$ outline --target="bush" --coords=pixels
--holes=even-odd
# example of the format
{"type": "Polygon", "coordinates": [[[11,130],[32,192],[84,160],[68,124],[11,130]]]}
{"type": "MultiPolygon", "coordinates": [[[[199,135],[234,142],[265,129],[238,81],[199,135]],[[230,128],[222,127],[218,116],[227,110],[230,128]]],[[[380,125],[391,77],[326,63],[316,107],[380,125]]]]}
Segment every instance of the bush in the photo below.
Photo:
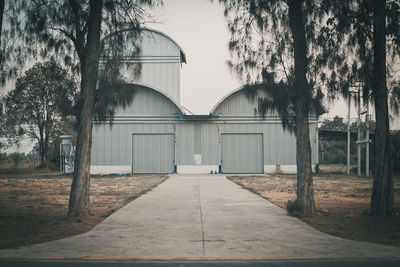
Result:
{"type": "Polygon", "coordinates": [[[11,155],[10,153],[10,158],[11,158],[15,166],[18,166],[20,162],[23,157],[20,153],[12,153],[11,155]]]}
{"type": "Polygon", "coordinates": [[[297,199],[293,200],[288,200],[287,205],[286,204],[287,211],[289,215],[296,215],[300,213],[302,208],[300,201],[297,199]]]}

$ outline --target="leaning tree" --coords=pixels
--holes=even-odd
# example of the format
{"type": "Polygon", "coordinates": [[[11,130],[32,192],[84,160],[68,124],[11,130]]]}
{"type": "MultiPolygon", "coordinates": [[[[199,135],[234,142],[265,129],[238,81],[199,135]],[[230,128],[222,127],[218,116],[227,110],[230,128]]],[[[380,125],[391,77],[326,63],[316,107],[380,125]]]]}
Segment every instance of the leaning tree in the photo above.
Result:
{"type": "Polygon", "coordinates": [[[76,217],[88,214],[90,205],[89,200],[90,172],[92,125],[95,107],[96,93],[99,71],[99,63],[101,48],[104,47],[101,40],[106,36],[113,36],[113,38],[106,38],[108,42],[115,42],[108,46],[114,49],[124,49],[126,44],[133,43],[138,36],[144,22],[149,21],[151,16],[146,12],[146,8],[155,6],[161,1],[155,0],[136,0],[132,1],[116,0],[91,0],[87,1],[67,0],[49,1],[45,0],[29,1],[26,9],[28,26],[26,31],[26,35],[33,38],[25,38],[28,45],[35,47],[36,41],[44,44],[39,54],[43,56],[50,54],[63,56],[65,64],[70,64],[80,77],[80,90],[77,102],[77,142],[73,181],[71,190],[68,215],[76,217]],[[121,35],[128,30],[130,35],[121,35]]]}
{"type": "Polygon", "coordinates": [[[248,84],[260,82],[262,83],[249,86],[249,95],[258,100],[258,111],[262,114],[271,109],[277,110],[281,117],[284,126],[294,125],[296,140],[297,186],[297,199],[303,215],[310,215],[314,213],[315,206],[313,191],[313,181],[311,165],[311,151],[308,119],[310,111],[315,111],[315,104],[319,102],[322,97],[321,88],[316,82],[314,69],[318,62],[314,61],[314,53],[319,53],[322,48],[318,47],[315,41],[315,37],[319,30],[318,26],[324,13],[317,2],[309,0],[255,0],[245,1],[221,0],[225,6],[225,14],[231,35],[229,46],[232,57],[229,63],[230,67],[248,84]],[[262,92],[268,97],[262,97],[262,92]]]}

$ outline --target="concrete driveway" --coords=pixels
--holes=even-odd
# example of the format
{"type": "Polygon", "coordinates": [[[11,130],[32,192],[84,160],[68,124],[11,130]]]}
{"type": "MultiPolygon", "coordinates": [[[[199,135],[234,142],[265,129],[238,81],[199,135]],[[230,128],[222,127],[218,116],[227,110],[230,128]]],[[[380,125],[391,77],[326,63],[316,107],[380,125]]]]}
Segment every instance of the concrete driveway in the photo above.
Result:
{"type": "Polygon", "coordinates": [[[238,186],[221,175],[172,175],[168,180],[147,194],[142,196],[116,212],[87,233],[65,239],[14,249],[0,250],[0,258],[18,259],[44,259],[127,260],[265,260],[288,259],[341,259],[400,258],[400,248],[346,240],[321,233],[293,217],[288,216],[285,211],[264,199],[238,186]]]}

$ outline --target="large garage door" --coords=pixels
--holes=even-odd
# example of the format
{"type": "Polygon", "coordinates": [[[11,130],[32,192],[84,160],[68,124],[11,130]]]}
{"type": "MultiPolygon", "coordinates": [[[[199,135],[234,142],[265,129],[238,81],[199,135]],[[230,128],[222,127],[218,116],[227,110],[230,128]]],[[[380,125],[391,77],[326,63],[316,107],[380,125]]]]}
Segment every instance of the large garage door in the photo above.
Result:
{"type": "Polygon", "coordinates": [[[262,134],[222,134],[222,173],[263,173],[263,138],[262,134]]]}
{"type": "Polygon", "coordinates": [[[174,173],[174,134],[133,134],[133,150],[132,173],[174,173]]]}

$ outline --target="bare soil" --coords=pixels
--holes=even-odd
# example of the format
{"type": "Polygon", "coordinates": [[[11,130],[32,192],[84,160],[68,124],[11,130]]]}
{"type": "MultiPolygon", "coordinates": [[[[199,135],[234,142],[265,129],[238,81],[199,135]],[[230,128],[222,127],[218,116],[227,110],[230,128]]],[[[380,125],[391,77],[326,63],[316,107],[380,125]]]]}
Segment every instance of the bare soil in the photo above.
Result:
{"type": "Polygon", "coordinates": [[[0,248],[11,248],[58,239],[83,233],[91,229],[111,214],[131,201],[155,187],[167,179],[167,176],[159,175],[149,175],[93,177],[91,179],[90,197],[91,207],[91,215],[86,217],[71,219],[67,219],[68,203],[72,177],[51,174],[33,175],[9,175],[0,175],[0,248]]]}
{"type": "MultiPolygon", "coordinates": [[[[356,176],[351,176],[336,174],[334,175],[314,176],[314,184],[316,209],[316,213],[311,217],[305,217],[297,216],[299,219],[320,231],[336,236],[349,239],[376,243],[395,246],[400,246],[400,177],[394,178],[394,184],[396,215],[389,217],[372,217],[368,215],[372,188],[372,178],[360,178],[356,176]]],[[[265,198],[285,210],[287,202],[296,198],[296,176],[290,175],[267,175],[265,176],[232,176],[228,178],[243,187],[265,198]]]]}

